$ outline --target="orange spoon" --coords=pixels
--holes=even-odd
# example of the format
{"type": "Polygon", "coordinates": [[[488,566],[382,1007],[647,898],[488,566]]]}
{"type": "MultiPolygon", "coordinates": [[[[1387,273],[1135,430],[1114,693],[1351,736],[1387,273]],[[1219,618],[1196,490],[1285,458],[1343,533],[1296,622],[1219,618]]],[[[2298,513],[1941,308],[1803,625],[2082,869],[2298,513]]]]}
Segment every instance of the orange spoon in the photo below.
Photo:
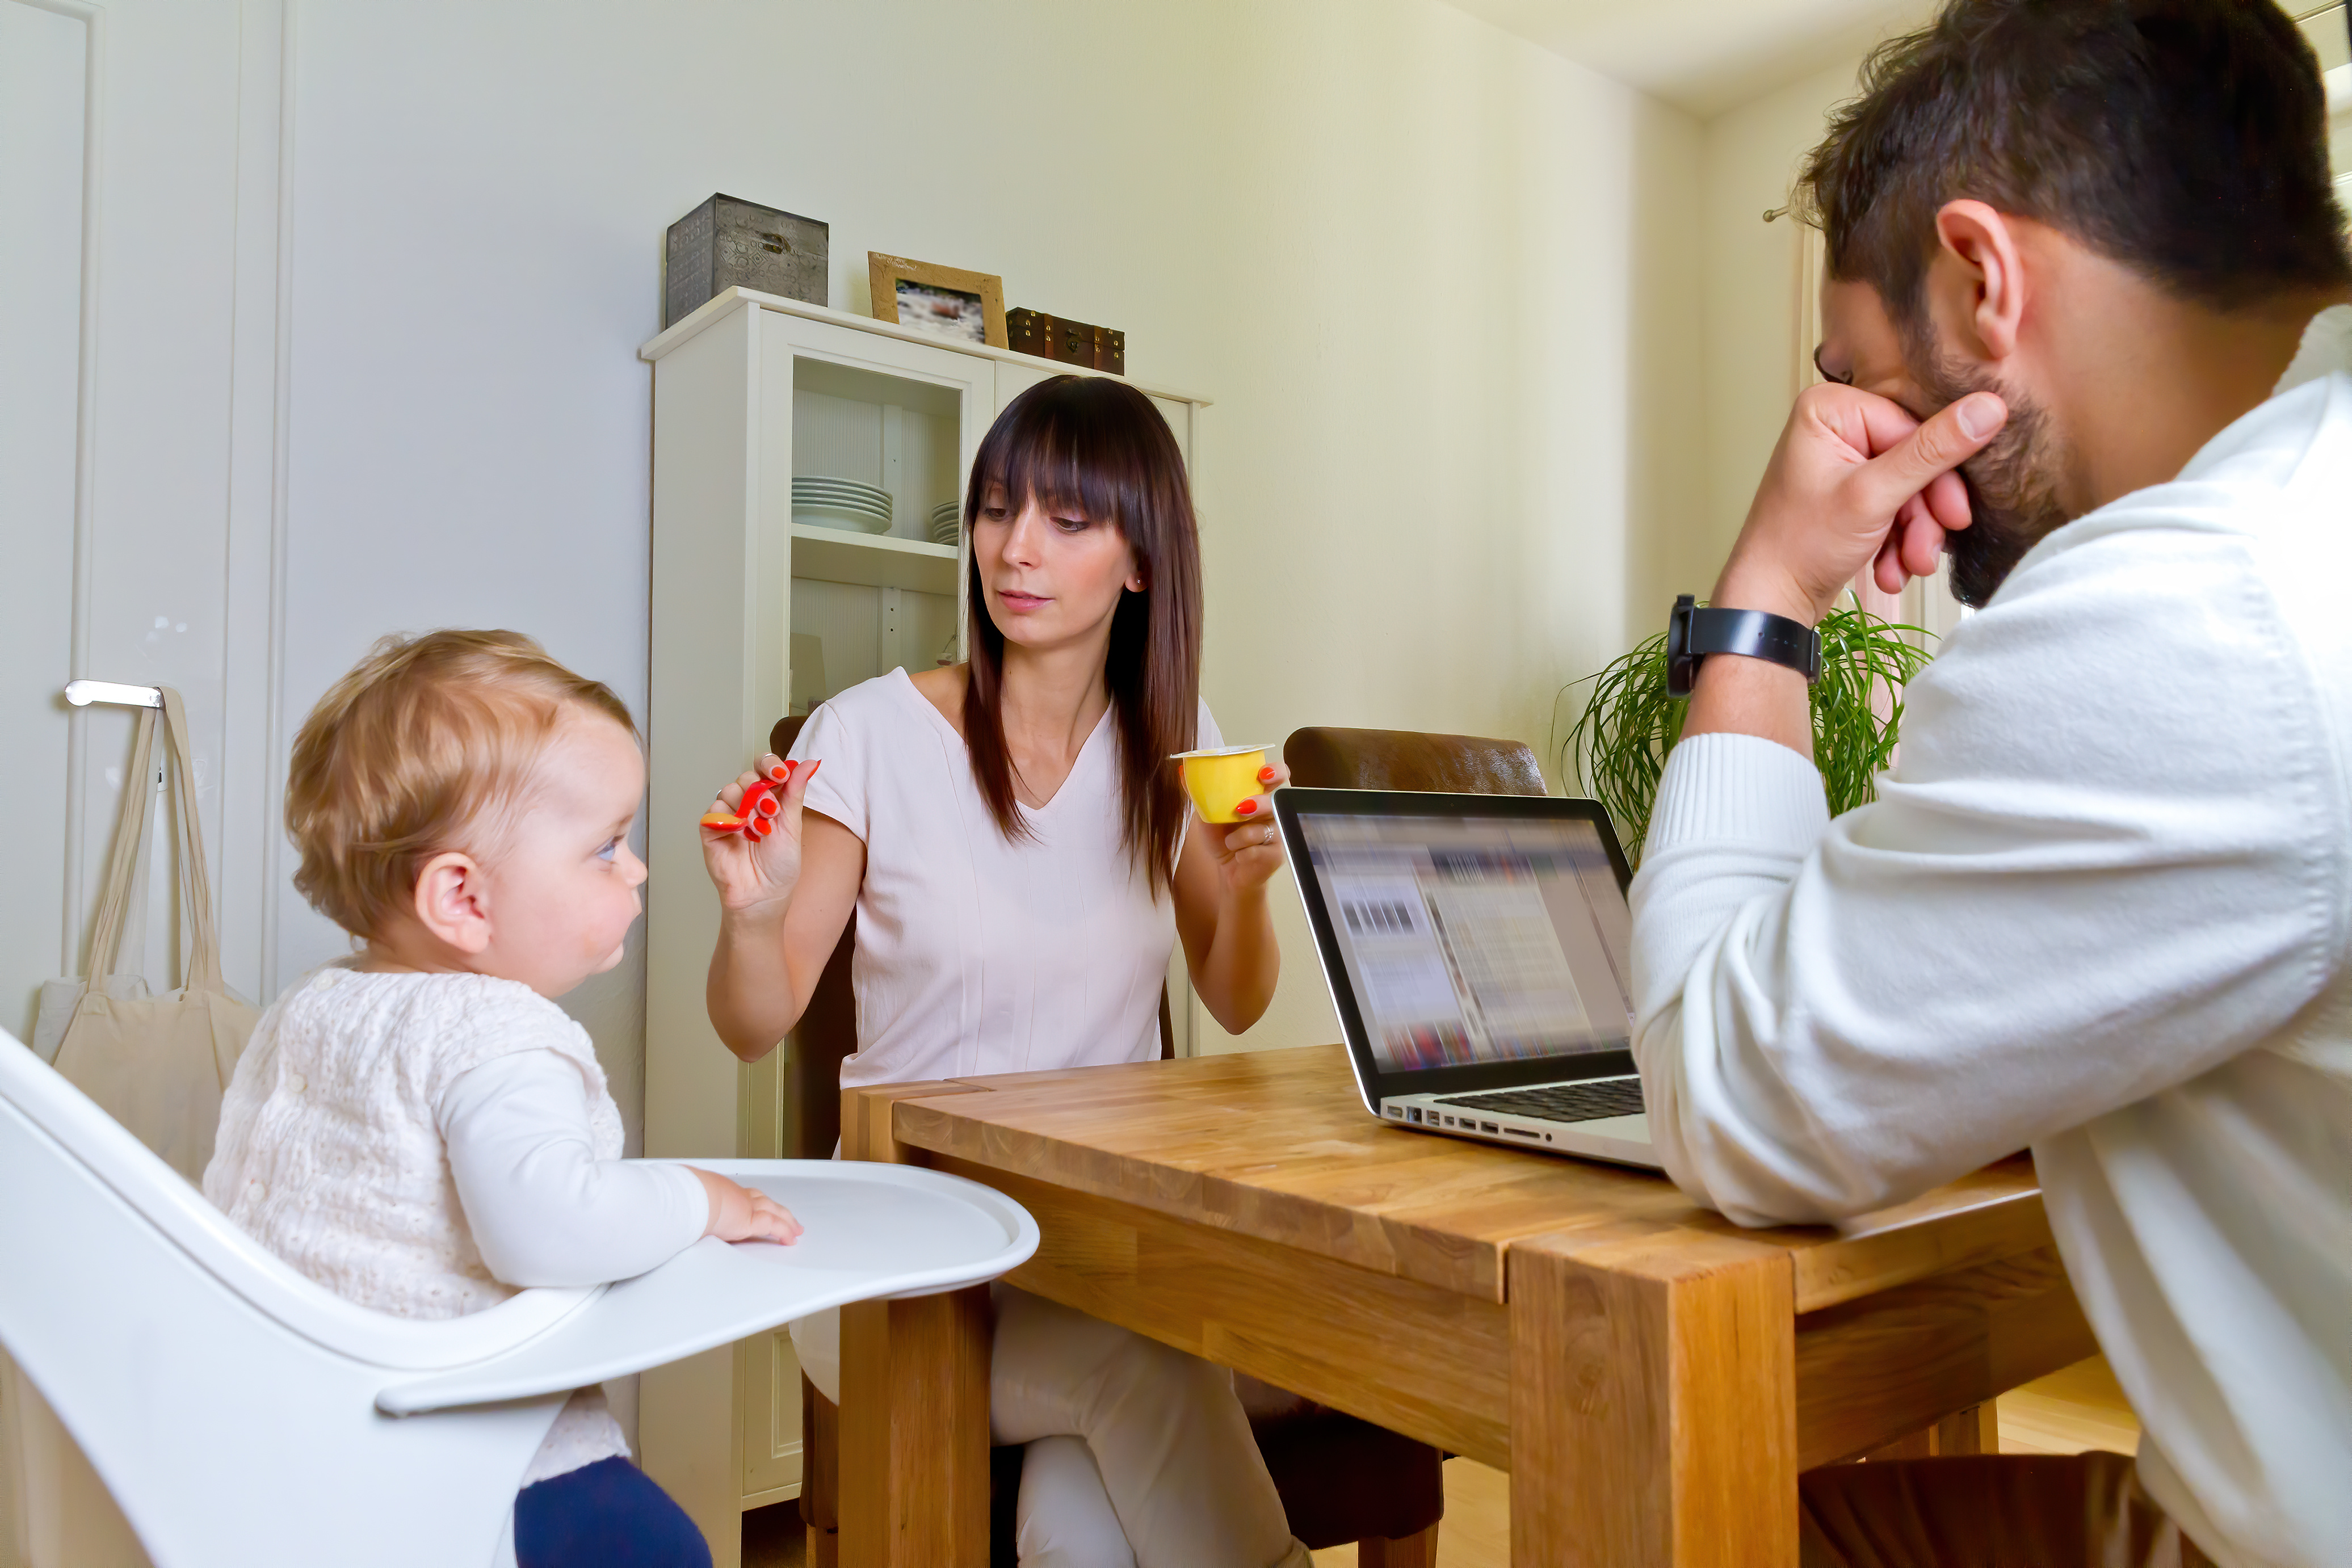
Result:
{"type": "Polygon", "coordinates": [[[774,792],[790,780],[798,763],[788,760],[769,770],[768,778],[749,786],[736,812],[715,810],[702,816],[699,825],[723,831],[742,831],[756,841],[774,832],[774,820],[782,809],[774,792]]]}

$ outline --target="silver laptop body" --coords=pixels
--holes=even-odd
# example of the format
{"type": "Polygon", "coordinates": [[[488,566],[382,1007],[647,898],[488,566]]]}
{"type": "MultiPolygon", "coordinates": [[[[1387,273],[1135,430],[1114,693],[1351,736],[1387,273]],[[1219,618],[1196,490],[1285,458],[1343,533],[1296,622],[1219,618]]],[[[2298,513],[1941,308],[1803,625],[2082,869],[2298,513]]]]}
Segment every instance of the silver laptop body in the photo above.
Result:
{"type": "Polygon", "coordinates": [[[1275,809],[1360,1092],[1371,1113],[1398,1127],[1658,1169],[1631,1051],[1629,873],[1605,811],[1597,801],[1552,798],[1286,788],[1275,795],[1275,809]]]}

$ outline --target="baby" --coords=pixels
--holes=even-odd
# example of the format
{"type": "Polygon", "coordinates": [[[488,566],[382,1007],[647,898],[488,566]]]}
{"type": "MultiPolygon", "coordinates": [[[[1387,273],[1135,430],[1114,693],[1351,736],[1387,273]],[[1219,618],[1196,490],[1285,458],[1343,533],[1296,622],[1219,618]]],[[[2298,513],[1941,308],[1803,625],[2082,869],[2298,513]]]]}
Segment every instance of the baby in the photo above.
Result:
{"type": "MultiPolygon", "coordinates": [[[[293,987],[265,1013],[228,1088],[205,1194],[235,1222],[310,1278],[355,1302],[398,1315],[439,1319],[487,1309],[525,1286],[583,1286],[641,1274],[704,1236],[791,1242],[801,1226],[767,1197],[706,1171],[623,1160],[621,1121],[586,1032],[551,1000],[620,961],[647,873],[626,841],[644,787],[644,767],[628,712],[607,687],[568,672],[527,637],[506,632],[440,632],[411,641],[387,639],[322,698],[296,737],[287,793],[287,828],[301,856],[296,887],[365,946],[293,987]]],[[[520,1480],[513,1527],[519,1565],[709,1564],[708,1549],[682,1510],[635,1466],[600,1390],[574,1393],[520,1480]]]]}

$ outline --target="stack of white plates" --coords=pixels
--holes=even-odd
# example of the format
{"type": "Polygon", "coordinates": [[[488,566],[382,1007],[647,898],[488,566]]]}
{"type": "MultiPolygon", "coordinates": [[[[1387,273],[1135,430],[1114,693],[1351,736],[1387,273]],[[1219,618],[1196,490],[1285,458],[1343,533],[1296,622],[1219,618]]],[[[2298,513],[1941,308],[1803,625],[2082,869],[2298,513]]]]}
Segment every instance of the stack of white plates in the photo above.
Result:
{"type": "Polygon", "coordinates": [[[887,534],[891,527],[892,503],[889,493],[875,486],[845,479],[815,476],[794,476],[792,482],[793,513],[794,523],[874,534],[887,534]]]}
{"type": "Polygon", "coordinates": [[[932,543],[951,547],[958,545],[961,528],[962,503],[959,500],[949,500],[933,508],[929,517],[929,538],[932,543]]]}

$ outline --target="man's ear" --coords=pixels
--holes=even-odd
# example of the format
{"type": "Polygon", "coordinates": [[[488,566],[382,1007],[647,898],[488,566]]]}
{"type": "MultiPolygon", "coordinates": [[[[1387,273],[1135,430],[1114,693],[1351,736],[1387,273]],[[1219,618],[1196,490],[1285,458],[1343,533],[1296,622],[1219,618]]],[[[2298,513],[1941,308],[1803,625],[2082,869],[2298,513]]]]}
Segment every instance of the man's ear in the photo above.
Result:
{"type": "Polygon", "coordinates": [[[2004,215],[1982,201],[1961,199],[1947,203],[1936,216],[1939,248],[1930,264],[1926,282],[1929,311],[1946,341],[1987,362],[2004,361],[2016,351],[2025,308],[2027,285],[2016,232],[2004,215]]]}
{"type": "Polygon", "coordinates": [[[420,869],[412,896],[417,922],[435,938],[467,955],[478,955],[486,949],[491,936],[486,880],[480,866],[462,852],[448,851],[434,856],[420,869]]]}

